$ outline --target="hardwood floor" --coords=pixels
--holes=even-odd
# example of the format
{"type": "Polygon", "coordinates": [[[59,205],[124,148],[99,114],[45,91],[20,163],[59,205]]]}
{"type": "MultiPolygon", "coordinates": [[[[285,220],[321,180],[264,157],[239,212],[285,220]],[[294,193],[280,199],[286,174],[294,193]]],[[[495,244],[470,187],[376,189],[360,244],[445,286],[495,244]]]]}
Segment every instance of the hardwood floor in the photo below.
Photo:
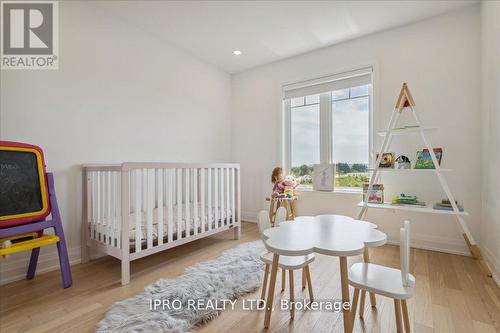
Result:
{"type": "MultiPolygon", "coordinates": [[[[256,224],[244,223],[241,240],[232,240],[233,232],[229,232],[194,242],[131,263],[132,274],[130,285],[120,286],[120,262],[114,258],[106,257],[88,263],[73,266],[73,286],[67,290],[62,289],[58,271],[37,275],[33,281],[19,281],[0,287],[0,332],[92,332],[99,321],[114,302],[130,297],[142,291],[144,287],[160,278],[172,278],[181,274],[185,268],[197,262],[214,258],[222,251],[238,244],[259,238],[256,224]]],[[[459,332],[475,333],[500,332],[500,290],[481,270],[472,258],[423,250],[411,249],[411,270],[416,278],[416,296],[408,302],[413,332],[459,332]]],[[[288,311],[274,310],[269,332],[343,332],[342,314],[324,311],[295,311],[295,318],[292,322],[288,311]]],[[[236,310],[226,310],[215,320],[198,328],[197,332],[263,332],[264,311],[243,311],[241,298],[236,304],[236,310]]],[[[337,258],[318,255],[310,269],[316,300],[339,299],[341,294],[337,258]]],[[[393,300],[377,296],[377,310],[372,310],[367,299],[364,311],[364,320],[356,318],[354,332],[395,332],[393,300]]],[[[387,245],[370,251],[372,262],[395,267],[399,266],[399,247],[387,245]]],[[[295,272],[295,299],[308,298],[307,290],[301,290],[301,272],[295,272]]],[[[276,288],[276,303],[281,297],[288,298],[288,289],[280,294],[280,288],[276,288]]],[[[257,290],[244,298],[258,298],[261,290],[257,290]]],[[[349,264],[361,260],[361,258],[350,258],[349,264]]]]}

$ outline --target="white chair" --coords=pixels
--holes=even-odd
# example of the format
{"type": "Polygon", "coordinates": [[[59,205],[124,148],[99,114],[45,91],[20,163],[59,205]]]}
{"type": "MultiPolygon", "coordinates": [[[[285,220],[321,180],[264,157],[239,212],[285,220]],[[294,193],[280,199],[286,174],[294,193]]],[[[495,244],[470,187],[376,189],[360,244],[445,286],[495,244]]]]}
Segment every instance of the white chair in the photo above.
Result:
{"type": "MultiPolygon", "coordinates": [[[[396,323],[397,333],[402,332],[402,325],[401,312],[403,316],[405,331],[410,333],[410,325],[408,313],[407,300],[412,297],[414,293],[415,277],[409,273],[410,232],[410,221],[404,221],[404,227],[400,229],[400,252],[401,270],[378,265],[371,263],[357,263],[351,266],[349,273],[349,284],[354,287],[353,306],[353,313],[352,317],[354,322],[359,292],[361,290],[366,292],[370,292],[394,299],[396,323]]],[[[364,309],[360,309],[360,318],[362,316],[364,309]]]]}
{"type": "MultiPolygon", "coordinates": [[[[278,265],[282,272],[282,293],[285,289],[286,271],[287,269],[289,273],[290,302],[294,302],[294,270],[302,269],[302,288],[306,288],[306,280],[310,300],[312,303],[313,297],[312,284],[310,275],[309,264],[314,261],[314,254],[310,254],[305,256],[280,256],[278,265]]],[[[261,295],[261,299],[265,300],[269,275],[273,257],[272,253],[269,252],[262,255],[261,259],[265,264],[265,270],[261,295]]],[[[262,210],[258,216],[258,223],[259,231],[262,237],[262,232],[271,227],[271,224],[268,212],[262,210]]],[[[285,221],[286,217],[286,212],[285,208],[281,207],[277,210],[276,215],[275,226],[279,228],[279,223],[285,221]]],[[[294,317],[294,307],[290,306],[290,315],[293,320],[294,317]]]]}

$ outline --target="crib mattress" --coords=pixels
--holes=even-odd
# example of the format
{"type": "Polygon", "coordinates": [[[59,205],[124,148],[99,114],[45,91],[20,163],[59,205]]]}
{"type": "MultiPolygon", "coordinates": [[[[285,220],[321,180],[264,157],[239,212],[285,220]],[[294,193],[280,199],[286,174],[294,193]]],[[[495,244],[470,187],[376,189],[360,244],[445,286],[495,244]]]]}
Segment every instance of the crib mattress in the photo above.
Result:
{"type": "MultiPolygon", "coordinates": [[[[173,239],[177,238],[178,227],[180,226],[180,232],[186,234],[188,229],[190,234],[193,234],[196,227],[197,227],[199,232],[209,229],[209,224],[214,228],[216,223],[223,222],[228,219],[232,218],[232,211],[227,209],[221,212],[221,208],[217,209],[219,215],[216,220],[214,207],[211,208],[210,214],[208,214],[209,210],[205,205],[204,214],[205,215],[201,216],[202,208],[201,204],[198,204],[198,216],[195,222],[194,213],[194,206],[190,204],[189,221],[186,221],[186,204],[174,205],[172,215],[173,219],[171,224],[173,239]],[[179,220],[178,215],[179,207],[181,210],[179,220]]],[[[132,212],[129,216],[129,238],[131,243],[135,243],[136,233],[136,214],[132,212]]],[[[142,212],[140,219],[141,221],[141,226],[140,230],[141,242],[147,240],[147,220],[146,213],[142,212]]],[[[152,217],[152,232],[154,241],[158,239],[158,209],[154,209],[152,217]]],[[[169,223],[168,219],[169,213],[167,207],[163,207],[163,237],[166,238],[168,234],[169,223]]],[[[101,228],[106,229],[107,225],[106,223],[100,223],[101,228]]]]}

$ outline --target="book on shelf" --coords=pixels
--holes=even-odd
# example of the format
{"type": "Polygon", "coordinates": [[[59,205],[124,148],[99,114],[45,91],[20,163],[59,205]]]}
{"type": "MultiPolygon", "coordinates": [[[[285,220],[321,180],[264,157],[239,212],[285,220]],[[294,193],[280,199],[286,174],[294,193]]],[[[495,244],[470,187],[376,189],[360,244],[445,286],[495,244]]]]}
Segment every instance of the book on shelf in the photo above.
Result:
{"type": "MultiPolygon", "coordinates": [[[[414,169],[435,169],[435,167],[428,149],[424,149],[421,151],[417,151],[415,165],[414,164],[414,169]]],[[[433,151],[437,160],[439,165],[441,165],[441,162],[443,154],[443,149],[441,148],[433,148],[433,151]]]]}
{"type": "Polygon", "coordinates": [[[372,184],[372,186],[370,190],[368,190],[369,184],[364,182],[363,187],[363,201],[365,201],[367,194],[368,196],[368,203],[380,203],[380,204],[384,202],[384,196],[383,192],[384,188],[383,184],[372,184]]]}
{"type": "MultiPolygon", "coordinates": [[[[433,207],[435,209],[442,210],[446,210],[453,211],[453,208],[451,203],[450,200],[446,199],[442,199],[441,202],[436,203],[433,207]]],[[[464,211],[464,210],[463,206],[458,203],[459,202],[455,200],[455,202],[460,212],[464,211]]]]}
{"type": "MultiPolygon", "coordinates": [[[[451,203],[449,199],[442,199],[441,203],[439,204],[443,205],[447,205],[451,206],[451,203]]],[[[457,200],[455,200],[455,203],[458,205],[459,204],[457,200]]]]}
{"type": "Polygon", "coordinates": [[[399,127],[393,129],[395,130],[402,130],[407,129],[418,128],[421,126],[417,125],[406,125],[404,126],[399,127]]]}
{"type": "Polygon", "coordinates": [[[415,204],[396,203],[391,203],[392,206],[411,207],[422,208],[427,208],[426,203],[424,202],[419,202],[415,204]]]}
{"type": "MultiPolygon", "coordinates": [[[[450,205],[443,205],[439,203],[436,203],[433,207],[433,209],[440,210],[453,211],[453,207],[450,205]]],[[[457,205],[459,211],[462,212],[464,211],[464,207],[461,205],[457,205]]]]}

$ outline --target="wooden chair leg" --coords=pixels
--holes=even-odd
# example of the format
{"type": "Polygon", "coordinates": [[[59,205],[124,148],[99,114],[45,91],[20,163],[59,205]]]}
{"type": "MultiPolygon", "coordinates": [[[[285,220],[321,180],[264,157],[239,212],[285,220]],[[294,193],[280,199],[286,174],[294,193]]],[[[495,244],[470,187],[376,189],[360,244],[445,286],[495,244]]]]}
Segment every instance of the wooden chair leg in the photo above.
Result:
{"type": "Polygon", "coordinates": [[[269,272],[270,265],[268,264],[265,265],[265,270],[264,274],[263,283],[261,294],[261,300],[265,300],[266,293],[268,280],[269,272]]]}
{"type": "Polygon", "coordinates": [[[273,256],[273,260],[272,264],[269,289],[267,297],[266,306],[266,311],[264,321],[264,326],[265,328],[269,328],[270,323],[271,319],[272,309],[273,305],[277,271],[278,269],[279,255],[275,254],[273,256]]]}
{"type": "Polygon", "coordinates": [[[286,220],[289,220],[290,214],[289,205],[288,200],[283,200],[282,206],[285,208],[286,212],[286,220]]]}
{"type": "Polygon", "coordinates": [[[306,279],[305,268],[302,268],[302,290],[306,288],[306,279]]]}
{"type": "Polygon", "coordinates": [[[281,291],[282,293],[285,289],[286,279],[286,271],[285,269],[281,269],[282,271],[282,286],[281,291]]]}
{"type": "MultiPolygon", "coordinates": [[[[348,275],[347,261],[347,257],[342,256],[339,257],[340,273],[341,284],[342,300],[342,304],[350,304],[349,286],[348,275]]],[[[352,333],[352,322],[351,313],[349,309],[343,306],[342,307],[343,317],[343,321],[344,333],[352,333]]]]}
{"type": "MultiPolygon", "coordinates": [[[[369,249],[366,246],[363,253],[363,258],[365,263],[369,263],[370,261],[369,249]]],[[[370,302],[372,307],[376,307],[376,301],[375,294],[370,292],[369,294],[370,296],[370,302]]]]}
{"type": "Polygon", "coordinates": [[[375,294],[370,292],[369,294],[371,306],[374,308],[376,308],[376,299],[375,294]]]}
{"type": "Polygon", "coordinates": [[[359,294],[360,290],[357,288],[355,288],[354,291],[352,304],[351,309],[351,323],[352,327],[351,328],[351,332],[353,331],[356,315],[358,299],[359,299],[359,294]]]}
{"type": "Polygon", "coordinates": [[[272,226],[274,226],[274,208],[275,204],[273,198],[271,198],[270,201],[269,216],[269,220],[272,226]]]}
{"type": "Polygon", "coordinates": [[[407,301],[406,300],[402,300],[401,302],[403,318],[404,325],[405,331],[406,333],[410,333],[411,330],[410,325],[409,316],[408,312],[407,301]]]}
{"type": "Polygon", "coordinates": [[[402,327],[401,308],[401,301],[397,299],[394,299],[395,318],[396,320],[396,329],[397,333],[402,333],[402,327]]]}
{"type": "Polygon", "coordinates": [[[305,271],[306,278],[308,286],[308,290],[310,299],[310,302],[313,302],[314,298],[313,293],[312,283],[310,273],[309,265],[308,265],[304,267],[305,271]]]}
{"type": "Polygon", "coordinates": [[[295,219],[296,215],[295,208],[295,202],[296,201],[292,200],[290,202],[291,218],[294,219],[295,219]]]}
{"type": "Polygon", "coordinates": [[[359,318],[363,318],[364,314],[365,304],[366,295],[366,291],[364,290],[362,290],[360,296],[359,318]]]}
{"type": "Polygon", "coordinates": [[[292,321],[294,318],[295,308],[293,304],[294,302],[294,283],[293,270],[289,270],[289,276],[290,294],[290,314],[292,321]]]}

